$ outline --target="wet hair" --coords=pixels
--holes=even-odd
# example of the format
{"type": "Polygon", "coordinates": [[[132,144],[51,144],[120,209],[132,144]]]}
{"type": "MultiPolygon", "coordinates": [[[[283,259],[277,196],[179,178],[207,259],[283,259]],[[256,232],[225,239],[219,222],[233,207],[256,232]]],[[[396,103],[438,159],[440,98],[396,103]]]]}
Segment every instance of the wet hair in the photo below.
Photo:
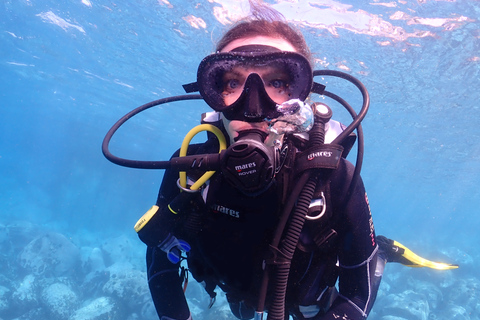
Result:
{"type": "Polygon", "coordinates": [[[230,43],[235,40],[245,38],[259,36],[263,36],[283,39],[290,43],[296,50],[307,58],[311,63],[313,59],[310,51],[302,34],[294,28],[288,24],[282,14],[260,2],[250,0],[250,16],[237,22],[231,29],[226,32],[217,44],[216,51],[220,51],[230,43]]]}

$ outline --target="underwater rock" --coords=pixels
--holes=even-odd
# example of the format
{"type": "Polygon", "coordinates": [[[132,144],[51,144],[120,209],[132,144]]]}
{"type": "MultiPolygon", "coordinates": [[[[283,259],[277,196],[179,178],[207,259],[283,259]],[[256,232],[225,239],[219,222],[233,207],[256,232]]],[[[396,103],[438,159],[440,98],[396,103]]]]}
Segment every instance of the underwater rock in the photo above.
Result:
{"type": "Polygon", "coordinates": [[[23,320],[42,319],[48,319],[48,317],[45,312],[43,308],[34,308],[36,309],[29,310],[25,312],[25,313],[18,317],[11,320],[23,320]]]}
{"type": "Polygon", "coordinates": [[[471,265],[475,265],[475,263],[473,257],[469,254],[459,248],[453,247],[448,247],[440,249],[440,252],[447,256],[450,261],[454,261],[454,263],[458,264],[463,268],[464,268],[471,265]]]}
{"type": "Polygon", "coordinates": [[[5,310],[8,309],[9,305],[10,293],[10,289],[7,288],[3,286],[0,286],[0,313],[5,310]]]}
{"type": "Polygon", "coordinates": [[[108,268],[107,269],[110,274],[110,278],[103,288],[104,293],[117,299],[125,306],[132,310],[137,310],[141,308],[146,301],[150,300],[150,296],[146,278],[147,278],[146,273],[134,269],[129,263],[116,263],[108,268]],[[136,297],[133,300],[132,297],[136,297]]]}
{"type": "Polygon", "coordinates": [[[155,307],[151,298],[149,297],[148,301],[146,301],[143,305],[141,309],[140,316],[141,314],[140,319],[154,319],[158,318],[158,316],[155,307]]]}
{"type": "Polygon", "coordinates": [[[475,312],[478,307],[479,309],[480,293],[480,279],[471,277],[473,278],[463,279],[457,280],[457,284],[448,290],[446,300],[454,305],[463,306],[467,313],[471,313],[475,312]]]}
{"type": "Polygon", "coordinates": [[[377,301],[382,299],[383,297],[387,296],[391,289],[391,285],[390,284],[386,279],[382,279],[377,294],[377,298],[376,296],[377,301]]]}
{"type": "Polygon", "coordinates": [[[87,267],[89,272],[97,272],[102,271],[106,268],[105,263],[103,257],[103,253],[101,249],[96,247],[91,250],[91,251],[88,257],[87,263],[87,267]]]}
{"type": "Polygon", "coordinates": [[[73,313],[74,314],[67,319],[72,320],[103,320],[120,319],[118,316],[118,309],[115,303],[112,298],[106,297],[99,297],[73,313]]]}
{"type": "Polygon", "coordinates": [[[50,315],[50,319],[58,319],[60,320],[65,319],[75,311],[75,308],[78,303],[78,299],[76,294],[72,291],[70,287],[62,283],[54,283],[49,286],[42,291],[42,299],[44,304],[50,315]]]}
{"type": "Polygon", "coordinates": [[[378,312],[382,320],[404,319],[413,320],[428,320],[430,311],[429,309],[429,305],[424,295],[415,292],[410,289],[399,294],[388,294],[382,301],[382,308],[378,312]]]}
{"type": "Polygon", "coordinates": [[[55,276],[60,276],[72,273],[72,270],[76,269],[80,262],[80,254],[79,249],[64,236],[58,233],[47,233],[31,241],[23,250],[20,256],[20,262],[23,268],[24,268],[36,275],[55,276]]]}
{"type": "Polygon", "coordinates": [[[11,221],[5,224],[8,230],[9,237],[15,237],[15,242],[23,242],[22,241],[28,242],[42,233],[44,229],[40,226],[36,224],[29,221],[23,220],[18,220],[14,221],[11,221]]]}
{"type": "Polygon", "coordinates": [[[431,316],[432,319],[439,320],[463,320],[478,319],[476,318],[471,318],[468,312],[461,306],[449,304],[448,306],[436,315],[433,313],[431,316]]]}
{"type": "Polygon", "coordinates": [[[103,286],[110,280],[110,275],[108,271],[104,270],[102,271],[92,272],[86,275],[80,287],[80,289],[83,295],[92,297],[103,296],[103,286]]]}
{"type": "Polygon", "coordinates": [[[42,234],[42,231],[40,227],[28,221],[14,221],[6,224],[6,232],[9,243],[12,247],[13,250],[17,252],[23,249],[25,246],[27,244],[35,238],[42,234]]]}
{"type": "Polygon", "coordinates": [[[104,285],[109,279],[109,274],[105,267],[104,256],[104,251],[97,247],[82,247],[81,250],[83,269],[84,274],[86,274],[83,279],[83,283],[81,285],[81,290],[84,295],[90,296],[94,296],[103,295],[102,289],[104,285]]]}
{"type": "Polygon", "coordinates": [[[103,250],[97,247],[80,247],[82,266],[84,273],[88,274],[98,272],[103,272],[106,267],[105,263],[104,254],[103,250]]]}
{"type": "Polygon", "coordinates": [[[410,277],[407,281],[409,288],[412,288],[416,293],[424,296],[427,301],[430,309],[435,309],[442,303],[443,299],[443,295],[441,290],[434,284],[430,282],[424,281],[410,277]]]}
{"type": "Polygon", "coordinates": [[[457,278],[453,272],[448,272],[443,274],[441,279],[436,281],[436,282],[441,289],[442,287],[442,290],[448,289],[451,287],[456,285],[457,279],[457,278]]]}
{"type": "Polygon", "coordinates": [[[109,258],[105,262],[107,266],[120,261],[125,261],[126,257],[130,257],[132,251],[132,244],[130,239],[124,235],[114,238],[110,238],[103,242],[101,248],[105,253],[106,258],[109,258]]]}
{"type": "Polygon", "coordinates": [[[32,274],[28,274],[18,286],[16,290],[12,293],[12,303],[14,307],[23,310],[28,310],[36,308],[39,304],[37,294],[37,288],[38,286],[36,277],[32,274]]]}

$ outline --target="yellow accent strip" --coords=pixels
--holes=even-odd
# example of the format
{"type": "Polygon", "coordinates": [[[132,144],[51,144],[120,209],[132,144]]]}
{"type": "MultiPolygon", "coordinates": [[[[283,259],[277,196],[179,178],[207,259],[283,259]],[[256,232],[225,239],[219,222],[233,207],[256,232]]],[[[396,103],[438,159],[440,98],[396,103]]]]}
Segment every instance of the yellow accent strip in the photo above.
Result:
{"type": "Polygon", "coordinates": [[[439,270],[444,270],[455,269],[459,267],[458,265],[449,264],[438,262],[434,262],[423,258],[417,255],[403,245],[398,242],[394,240],[394,245],[404,249],[405,251],[403,255],[408,261],[412,262],[412,264],[405,264],[406,266],[413,267],[426,267],[439,270]]]}
{"type": "Polygon", "coordinates": [[[155,205],[154,205],[138,220],[134,227],[135,231],[138,233],[151,219],[156,213],[158,211],[159,207],[155,205]]]}
{"type": "Polygon", "coordinates": [[[174,211],[171,207],[169,203],[167,206],[171,213],[172,212],[174,214],[178,214],[178,212],[174,211]]]}
{"type": "MultiPolygon", "coordinates": [[[[179,156],[182,157],[187,155],[187,150],[190,143],[194,136],[200,132],[205,131],[209,131],[215,134],[215,135],[219,141],[219,153],[226,148],[226,139],[221,130],[214,126],[210,124],[203,124],[195,127],[188,132],[183,141],[181,147],[179,156]]],[[[191,186],[190,190],[198,190],[216,171],[207,171],[191,186]]],[[[186,171],[181,171],[179,174],[180,178],[180,186],[186,189],[187,181],[186,171]]]]}

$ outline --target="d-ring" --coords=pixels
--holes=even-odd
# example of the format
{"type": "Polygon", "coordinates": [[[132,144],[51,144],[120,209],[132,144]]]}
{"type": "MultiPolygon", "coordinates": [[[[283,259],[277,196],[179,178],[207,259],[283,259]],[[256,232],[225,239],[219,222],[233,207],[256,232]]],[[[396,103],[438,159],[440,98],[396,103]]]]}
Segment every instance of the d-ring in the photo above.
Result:
{"type": "Polygon", "coordinates": [[[177,187],[183,191],[190,193],[195,193],[200,191],[200,189],[192,189],[185,187],[182,186],[180,182],[180,178],[178,179],[177,180],[177,187]]]}
{"type": "Polygon", "coordinates": [[[318,200],[321,200],[322,204],[322,209],[320,213],[318,215],[314,216],[309,216],[308,214],[304,217],[308,220],[316,220],[320,218],[325,214],[326,210],[326,200],[323,192],[321,192],[321,198],[318,200]]]}

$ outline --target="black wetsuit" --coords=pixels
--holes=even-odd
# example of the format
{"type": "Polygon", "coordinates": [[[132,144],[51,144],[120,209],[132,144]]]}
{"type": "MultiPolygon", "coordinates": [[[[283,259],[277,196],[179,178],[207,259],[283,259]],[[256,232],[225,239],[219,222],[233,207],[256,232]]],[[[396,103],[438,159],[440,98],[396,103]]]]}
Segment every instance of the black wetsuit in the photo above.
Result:
{"type": "MultiPolygon", "coordinates": [[[[375,299],[379,281],[374,275],[378,249],[366,193],[360,179],[347,203],[345,201],[354,166],[342,158],[338,168],[331,173],[324,188],[319,187],[313,198],[319,198],[322,190],[327,197],[327,210],[323,217],[316,221],[306,221],[292,263],[286,299],[286,305],[290,314],[296,319],[338,319],[346,315],[345,319],[362,319],[366,317],[375,299]],[[324,245],[320,239],[333,231],[334,236],[324,245]],[[333,288],[338,278],[339,293],[333,288]]],[[[210,179],[207,189],[201,192],[206,205],[200,216],[200,226],[193,237],[186,234],[182,228],[172,230],[177,238],[188,240],[192,248],[188,255],[188,265],[197,280],[216,285],[225,291],[233,313],[240,319],[250,319],[257,304],[259,284],[262,274],[262,267],[273,231],[276,226],[280,203],[280,192],[276,184],[259,196],[251,197],[244,195],[229,185],[219,172],[210,179]]],[[[179,264],[175,265],[167,260],[166,254],[158,248],[149,247],[147,251],[147,263],[149,284],[155,306],[161,319],[185,320],[191,316],[182,288],[182,280],[179,275],[179,264]]],[[[177,186],[178,172],[167,169],[160,189],[157,205],[162,209],[180,193],[177,186]]],[[[189,147],[189,153],[212,153],[217,147],[210,142],[189,147]]],[[[267,295],[267,310],[270,299],[267,295]]],[[[312,203],[312,211],[316,208],[312,203]]]]}

